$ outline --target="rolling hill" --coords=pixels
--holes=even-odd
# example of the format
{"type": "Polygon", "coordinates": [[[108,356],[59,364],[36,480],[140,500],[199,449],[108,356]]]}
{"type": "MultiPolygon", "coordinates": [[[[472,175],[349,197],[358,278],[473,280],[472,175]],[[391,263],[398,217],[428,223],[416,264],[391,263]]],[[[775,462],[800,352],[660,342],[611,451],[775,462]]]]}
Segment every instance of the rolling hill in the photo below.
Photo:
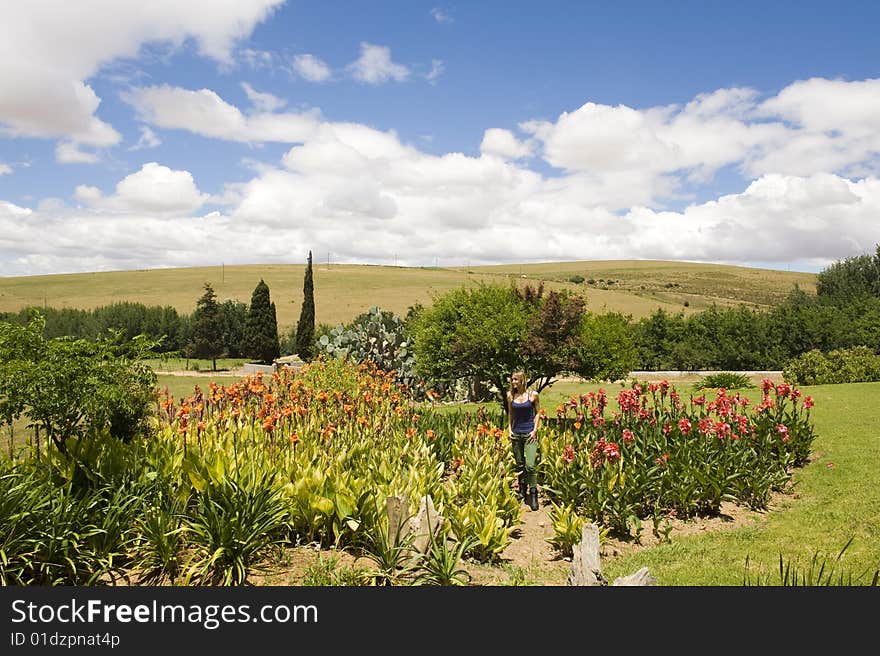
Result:
{"type": "MultiPolygon", "coordinates": [[[[590,309],[596,312],[619,311],[637,318],[648,315],[656,308],[691,313],[715,304],[726,307],[741,304],[765,308],[782,301],[795,284],[808,293],[815,292],[816,274],[712,264],[634,260],[537,263],[447,268],[333,264],[313,264],[316,322],[334,325],[347,321],[375,305],[402,315],[415,303],[430,304],[435,296],[454,288],[486,282],[544,283],[551,288],[565,288],[585,295],[590,309]]],[[[191,313],[207,282],[212,285],[219,300],[236,299],[248,304],[254,288],[262,278],[270,288],[281,332],[290,328],[299,319],[305,265],[267,264],[103,272],[0,278],[0,311],[17,311],[27,306],[88,309],[123,301],[174,307],[179,313],[191,313]]]]}

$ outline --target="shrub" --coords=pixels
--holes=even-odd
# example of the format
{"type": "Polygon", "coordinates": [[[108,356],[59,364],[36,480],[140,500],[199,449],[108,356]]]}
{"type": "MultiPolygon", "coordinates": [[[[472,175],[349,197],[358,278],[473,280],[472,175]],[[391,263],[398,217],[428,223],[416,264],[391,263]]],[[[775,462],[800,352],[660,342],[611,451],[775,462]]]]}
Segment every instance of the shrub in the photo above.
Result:
{"type": "Polygon", "coordinates": [[[585,279],[583,276],[579,275],[576,274],[569,277],[567,281],[577,284],[583,283],[585,279]]]}
{"type": "Polygon", "coordinates": [[[730,372],[721,372],[705,376],[693,386],[696,390],[709,389],[717,389],[722,388],[730,390],[735,389],[743,389],[754,388],[755,386],[745,374],[730,372]]]}
{"type": "Polygon", "coordinates": [[[797,385],[836,384],[844,383],[871,382],[880,380],[880,357],[871,349],[865,346],[856,346],[851,348],[833,350],[826,354],[815,348],[789,361],[783,369],[783,378],[787,383],[797,385]]]}

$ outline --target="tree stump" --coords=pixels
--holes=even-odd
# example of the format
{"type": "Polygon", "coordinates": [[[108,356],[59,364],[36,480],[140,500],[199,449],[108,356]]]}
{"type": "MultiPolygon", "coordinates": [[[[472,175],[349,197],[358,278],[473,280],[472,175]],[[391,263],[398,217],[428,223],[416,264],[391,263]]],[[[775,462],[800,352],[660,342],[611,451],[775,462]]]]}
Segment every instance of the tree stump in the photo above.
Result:
{"type": "Polygon", "coordinates": [[[405,494],[398,496],[390,496],[386,498],[386,511],[388,522],[388,543],[392,546],[396,546],[399,539],[405,537],[404,527],[406,526],[410,518],[408,498],[405,494]]]}
{"type": "MultiPolygon", "coordinates": [[[[594,524],[588,523],[583,526],[581,541],[573,548],[573,556],[567,585],[576,586],[607,586],[608,582],[601,570],[599,536],[599,528],[594,524]]],[[[636,572],[626,577],[619,577],[613,582],[613,586],[648,586],[656,584],[656,579],[650,575],[647,567],[643,567],[636,572]]]]}
{"type": "Polygon", "coordinates": [[[411,540],[411,545],[413,550],[421,553],[425,553],[430,543],[447,521],[436,509],[429,494],[421,498],[418,514],[413,516],[410,512],[408,496],[400,496],[390,496],[386,498],[386,512],[388,520],[388,539],[390,545],[395,546],[402,540],[411,540]]]}
{"type": "Polygon", "coordinates": [[[601,571],[601,564],[599,554],[599,529],[595,524],[587,523],[582,527],[582,539],[574,548],[568,581],[568,585],[575,586],[602,586],[608,584],[601,571]]]}
{"type": "Polygon", "coordinates": [[[413,545],[416,550],[421,553],[425,553],[432,540],[442,528],[446,520],[436,509],[429,494],[422,497],[417,515],[410,520],[409,530],[413,537],[413,545]]]}

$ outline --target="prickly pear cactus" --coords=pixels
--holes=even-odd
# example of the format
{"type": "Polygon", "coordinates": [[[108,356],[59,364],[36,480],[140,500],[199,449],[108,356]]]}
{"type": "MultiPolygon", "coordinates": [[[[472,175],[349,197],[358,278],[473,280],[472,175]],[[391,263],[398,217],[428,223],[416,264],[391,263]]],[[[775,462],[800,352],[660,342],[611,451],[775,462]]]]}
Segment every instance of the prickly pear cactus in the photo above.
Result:
{"type": "Polygon", "coordinates": [[[381,369],[387,371],[394,370],[397,374],[398,382],[416,389],[421,381],[415,373],[415,360],[403,320],[397,315],[374,306],[347,325],[339,325],[318,340],[318,347],[320,351],[332,357],[346,358],[358,362],[369,361],[374,363],[381,369]]]}

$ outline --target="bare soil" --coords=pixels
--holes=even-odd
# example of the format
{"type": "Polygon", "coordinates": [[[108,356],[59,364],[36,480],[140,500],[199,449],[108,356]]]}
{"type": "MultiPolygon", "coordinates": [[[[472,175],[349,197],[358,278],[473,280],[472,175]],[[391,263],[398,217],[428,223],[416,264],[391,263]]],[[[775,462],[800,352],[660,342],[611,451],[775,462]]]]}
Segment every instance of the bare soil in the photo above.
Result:
{"type": "MultiPolygon", "coordinates": [[[[526,505],[522,505],[521,523],[496,565],[467,560],[459,564],[471,576],[470,585],[487,586],[531,585],[566,586],[572,559],[563,556],[553,548],[549,540],[553,537],[553,528],[550,516],[550,504],[544,499],[539,499],[539,509],[533,512],[526,505]]],[[[654,546],[664,540],[701,532],[729,530],[753,524],[766,517],[766,512],[753,511],[732,503],[723,503],[717,516],[684,520],[668,518],[668,535],[653,533],[651,523],[646,521],[639,540],[622,540],[609,537],[603,539],[600,555],[604,561],[654,546]]],[[[299,546],[286,549],[282,563],[266,573],[252,577],[251,582],[256,585],[302,585],[305,574],[321,560],[334,559],[337,571],[346,567],[370,567],[371,563],[365,558],[359,559],[346,551],[319,549],[315,546],[299,546]]],[[[771,508],[785,503],[787,495],[777,494],[771,502],[771,508]]]]}

